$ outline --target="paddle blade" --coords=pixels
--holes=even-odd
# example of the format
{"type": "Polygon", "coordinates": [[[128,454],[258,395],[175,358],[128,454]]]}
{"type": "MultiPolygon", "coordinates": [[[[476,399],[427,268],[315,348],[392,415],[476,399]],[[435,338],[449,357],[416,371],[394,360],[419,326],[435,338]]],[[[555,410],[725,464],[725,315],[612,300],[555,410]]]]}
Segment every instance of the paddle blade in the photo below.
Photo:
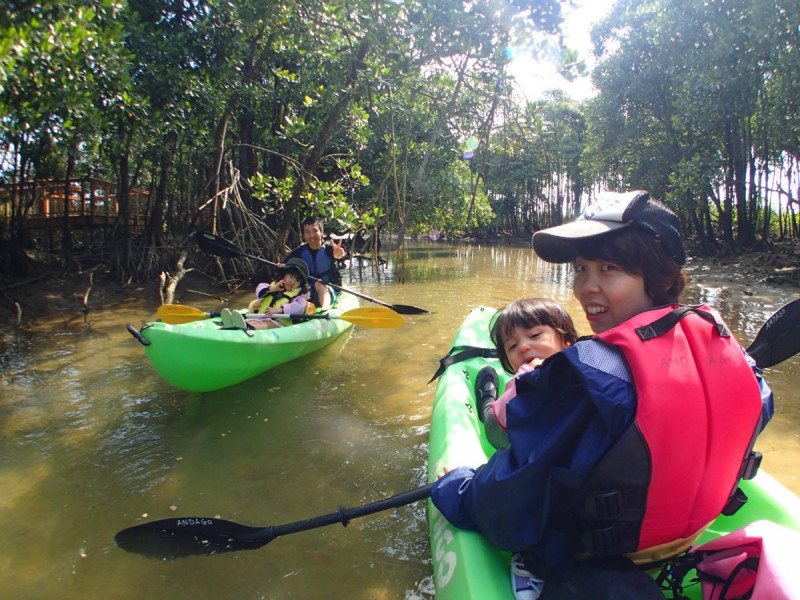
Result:
{"type": "Polygon", "coordinates": [[[748,354],[755,360],[758,367],[763,369],[773,366],[791,357],[800,352],[800,297],[788,303],[776,311],[764,324],[759,331],[756,337],[747,349],[748,354]]]}
{"type": "Polygon", "coordinates": [[[224,258],[231,257],[237,257],[244,256],[243,251],[236,246],[226,240],[207,231],[199,231],[194,235],[198,245],[202,250],[224,258]]]}
{"type": "Polygon", "coordinates": [[[203,517],[186,517],[165,519],[142,524],[125,529],[117,533],[114,539],[118,546],[124,550],[152,558],[167,560],[195,555],[210,555],[228,552],[258,549],[276,538],[271,527],[262,528],[246,526],[226,520],[203,517]]]}
{"type": "Polygon", "coordinates": [[[157,315],[160,320],[169,324],[179,324],[193,322],[215,316],[215,313],[207,313],[201,310],[183,305],[173,304],[167,304],[159,307],[157,311],[157,315]]]}
{"type": "Polygon", "coordinates": [[[403,322],[403,318],[396,312],[390,309],[379,307],[360,307],[341,314],[338,318],[359,326],[371,328],[394,328],[402,326],[403,322]]]}
{"type": "Polygon", "coordinates": [[[396,312],[400,314],[406,314],[410,315],[417,314],[430,314],[430,312],[424,309],[413,306],[405,305],[391,305],[391,308],[396,312]]]}

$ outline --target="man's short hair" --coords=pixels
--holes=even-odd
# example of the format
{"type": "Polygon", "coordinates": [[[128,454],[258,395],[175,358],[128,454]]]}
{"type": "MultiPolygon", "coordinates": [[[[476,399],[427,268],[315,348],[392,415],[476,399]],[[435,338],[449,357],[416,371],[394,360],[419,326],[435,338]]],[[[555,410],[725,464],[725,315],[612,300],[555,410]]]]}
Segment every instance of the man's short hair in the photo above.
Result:
{"type": "Polygon", "coordinates": [[[301,225],[301,229],[308,225],[319,225],[320,229],[324,229],[323,222],[320,217],[312,216],[308,216],[302,220],[301,225]]]}

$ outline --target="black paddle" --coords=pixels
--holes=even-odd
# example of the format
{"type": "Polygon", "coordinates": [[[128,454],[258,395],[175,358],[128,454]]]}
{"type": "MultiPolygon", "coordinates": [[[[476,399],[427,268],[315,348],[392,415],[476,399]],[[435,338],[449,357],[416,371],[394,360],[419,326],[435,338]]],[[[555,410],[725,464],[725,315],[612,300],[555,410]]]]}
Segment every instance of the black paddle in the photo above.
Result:
{"type": "Polygon", "coordinates": [[[764,369],[779,363],[800,352],[800,298],[796,298],[777,310],[762,326],[753,341],[747,349],[748,354],[754,359],[758,367],[764,369]]]}
{"type": "Polygon", "coordinates": [[[142,524],[125,529],[116,534],[115,541],[122,549],[152,558],[171,559],[194,555],[208,555],[236,551],[257,549],[281,536],[339,523],[346,527],[351,519],[417,502],[430,496],[433,483],[363,506],[349,509],[341,507],[335,512],[310,519],[276,526],[252,527],[221,519],[202,517],[171,518],[142,524]]]}
{"type": "MultiPolygon", "coordinates": [[[[195,236],[200,249],[221,257],[242,257],[258,261],[279,268],[278,264],[256,256],[248,254],[225,239],[205,231],[198,231],[195,236]]],[[[391,309],[400,314],[430,314],[427,310],[413,306],[388,304],[379,300],[356,292],[348,288],[344,288],[331,283],[327,283],[310,275],[308,280],[321,282],[336,289],[391,309]]]]}

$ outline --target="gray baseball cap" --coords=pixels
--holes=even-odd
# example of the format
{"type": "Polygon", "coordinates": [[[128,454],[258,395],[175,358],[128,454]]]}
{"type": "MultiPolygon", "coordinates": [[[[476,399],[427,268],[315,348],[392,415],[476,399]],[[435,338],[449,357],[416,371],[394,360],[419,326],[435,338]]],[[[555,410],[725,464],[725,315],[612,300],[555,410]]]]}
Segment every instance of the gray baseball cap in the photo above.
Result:
{"type": "Polygon", "coordinates": [[[683,266],[687,260],[680,233],[680,222],[677,216],[664,204],[650,197],[648,192],[639,190],[623,193],[606,192],[598,195],[597,200],[585,210],[582,216],[572,222],[538,231],[533,235],[533,248],[537,255],[547,262],[558,263],[575,261],[579,241],[603,235],[613,231],[628,227],[637,227],[651,233],[660,243],[669,256],[679,265],[683,266]]]}

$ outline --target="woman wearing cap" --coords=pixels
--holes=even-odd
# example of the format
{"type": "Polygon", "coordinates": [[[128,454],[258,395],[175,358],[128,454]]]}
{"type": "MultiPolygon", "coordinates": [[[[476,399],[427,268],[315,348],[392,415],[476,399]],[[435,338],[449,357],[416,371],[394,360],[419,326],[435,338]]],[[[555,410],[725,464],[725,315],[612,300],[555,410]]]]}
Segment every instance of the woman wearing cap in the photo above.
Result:
{"type": "MultiPolygon", "coordinates": [[[[579,558],[584,563],[651,563],[683,552],[719,513],[735,510],[743,501],[737,493],[737,482],[750,465],[753,439],[772,416],[772,394],[753,363],[730,334],[717,313],[706,307],[687,307],[677,304],[686,282],[678,217],[644,191],[601,196],[608,208],[589,210],[577,221],[535,233],[533,248],[544,261],[574,264],[573,290],[595,335],[548,358],[541,367],[517,379],[517,395],[506,407],[510,446],[499,451],[480,468],[457,467],[438,480],[432,491],[432,501],[455,526],[481,532],[495,547],[516,553],[512,561],[512,585],[517,598],[536,599],[554,581],[579,558]]],[[[603,584],[591,583],[596,595],[603,584]]]]}
{"type": "Polygon", "coordinates": [[[310,290],[308,286],[308,267],[302,259],[296,258],[289,258],[280,270],[278,279],[270,283],[260,283],[256,289],[256,299],[248,306],[248,312],[260,316],[252,316],[246,319],[239,311],[231,311],[225,308],[221,313],[221,318],[225,327],[231,327],[261,329],[281,327],[287,324],[271,317],[276,314],[305,315],[309,306],[310,290]]]}

